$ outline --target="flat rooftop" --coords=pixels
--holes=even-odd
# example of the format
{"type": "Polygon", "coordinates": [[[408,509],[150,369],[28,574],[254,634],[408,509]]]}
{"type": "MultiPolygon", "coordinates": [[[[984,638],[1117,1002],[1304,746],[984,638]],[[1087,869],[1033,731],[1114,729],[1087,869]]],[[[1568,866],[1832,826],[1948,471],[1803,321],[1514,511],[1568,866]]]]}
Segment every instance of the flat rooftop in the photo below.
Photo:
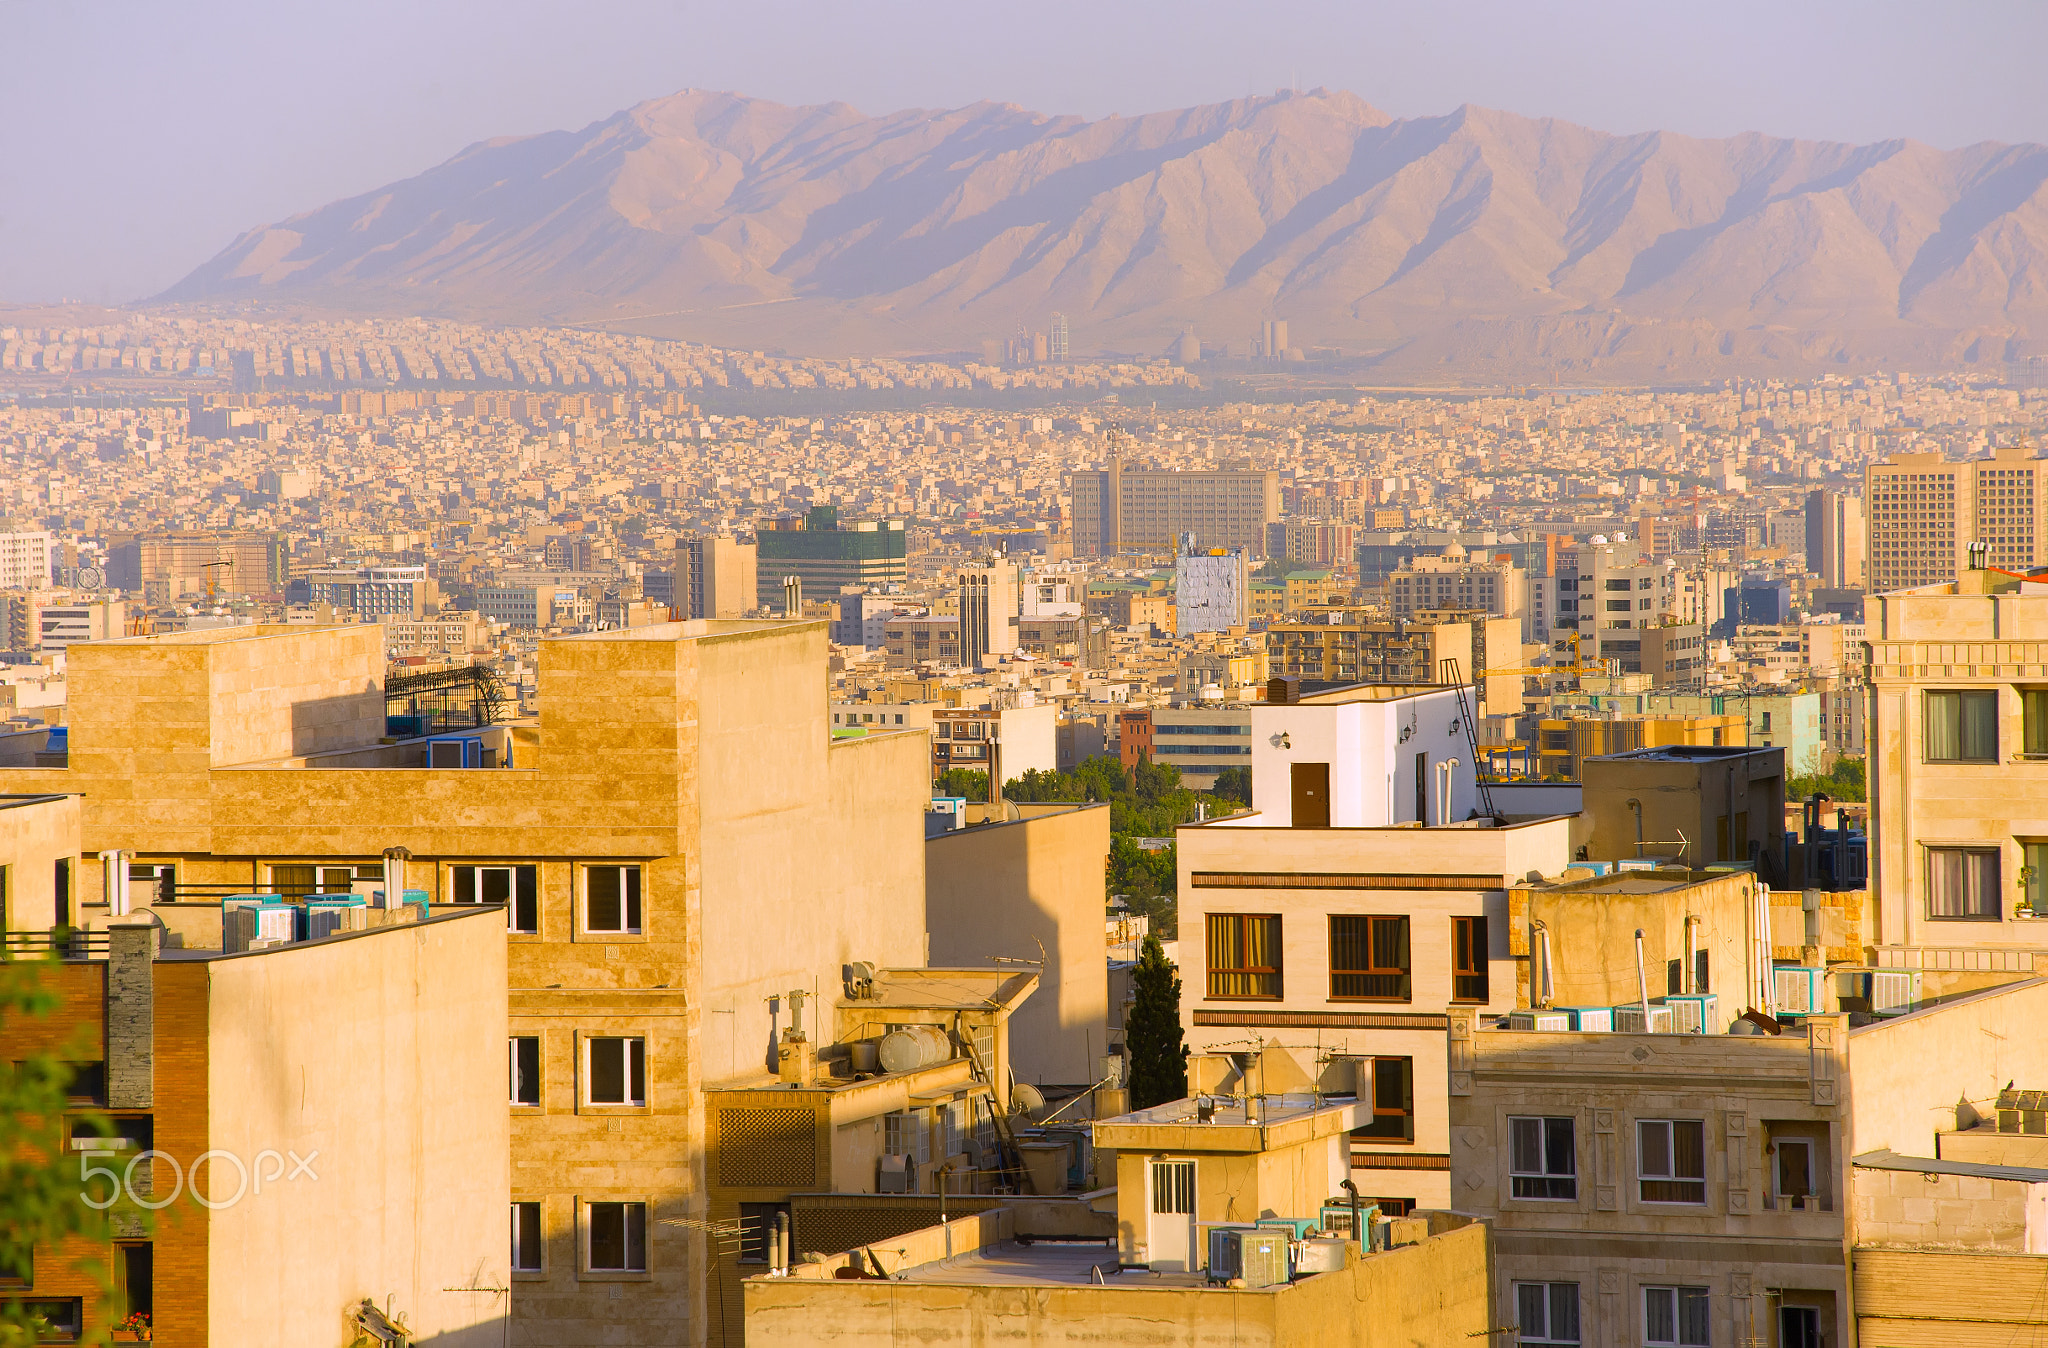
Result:
{"type": "Polygon", "coordinates": [[[1313,1117],[1319,1113],[1349,1111],[1357,1105],[1356,1097],[1325,1094],[1290,1093],[1257,1097],[1257,1107],[1248,1114],[1247,1100],[1217,1095],[1188,1098],[1098,1121],[1097,1126],[1117,1125],[1136,1126],[1244,1126],[1252,1122],[1269,1126],[1313,1117]],[[1211,1111],[1206,1119],[1201,1115],[1204,1106],[1211,1111]]]}
{"type": "MultiPolygon", "coordinates": [[[[907,1269],[898,1275],[903,1282],[961,1286],[1075,1286],[1096,1285],[1132,1288],[1167,1287],[1199,1289],[1209,1286],[1204,1273],[1157,1273],[1139,1269],[1120,1271],[1117,1251],[1105,1243],[1055,1244],[1036,1242],[1026,1245],[1006,1241],[907,1269]]],[[[886,1241],[874,1248],[886,1259],[886,1241]]],[[[1286,1285],[1254,1290],[1283,1291],[1286,1285]]]]}
{"type": "Polygon", "coordinates": [[[1780,751],[1768,746],[1723,746],[1669,745],[1644,748],[1588,757],[1585,762],[1654,762],[1679,763],[1712,761],[1780,751]]]}

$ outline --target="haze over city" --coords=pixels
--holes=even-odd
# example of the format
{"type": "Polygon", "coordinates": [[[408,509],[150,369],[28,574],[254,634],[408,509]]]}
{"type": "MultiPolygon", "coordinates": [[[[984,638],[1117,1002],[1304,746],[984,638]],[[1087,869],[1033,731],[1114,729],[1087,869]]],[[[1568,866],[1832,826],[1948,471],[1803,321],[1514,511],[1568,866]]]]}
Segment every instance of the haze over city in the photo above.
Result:
{"type": "Polygon", "coordinates": [[[2034,5],[1042,5],[378,4],[337,12],[227,2],[187,11],[52,6],[10,11],[0,134],[0,1342],[706,1348],[1061,1343],[1692,1348],[2048,1344],[2048,934],[2048,308],[2048,11],[2034,5]]]}

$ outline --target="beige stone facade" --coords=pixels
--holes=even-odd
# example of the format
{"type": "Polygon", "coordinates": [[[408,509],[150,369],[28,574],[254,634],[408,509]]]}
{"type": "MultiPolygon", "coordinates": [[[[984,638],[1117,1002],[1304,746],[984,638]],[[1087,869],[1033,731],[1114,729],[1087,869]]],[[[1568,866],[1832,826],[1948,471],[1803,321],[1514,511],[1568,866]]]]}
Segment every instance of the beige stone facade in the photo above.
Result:
{"type": "Polygon", "coordinates": [[[509,727],[510,753],[491,768],[423,768],[417,747],[382,746],[384,643],[379,627],[254,628],[93,644],[74,656],[69,767],[0,770],[0,791],[82,793],[84,850],[128,849],[138,865],[167,868],[177,905],[216,903],[227,894],[380,875],[387,849],[408,851],[404,883],[437,903],[506,896],[509,1036],[539,1041],[534,1104],[510,1104],[513,1201],[540,1204],[539,1267],[512,1270],[514,1344],[704,1342],[702,1233],[670,1222],[703,1214],[704,1089],[773,1068],[774,998],[832,990],[849,961],[911,966],[922,961],[923,829],[929,747],[921,734],[831,742],[827,727],[824,624],[700,621],[542,642],[539,719],[509,727]],[[644,1205],[645,1241],[614,1269],[592,1265],[594,1203],[644,1205]]]}
{"type": "Polygon", "coordinates": [[[2014,950],[2048,946],[2048,922],[2030,912],[2048,913],[2048,588],[1988,571],[1969,571],[1960,582],[1872,596],[1865,603],[1871,657],[1872,890],[1878,898],[1878,947],[2014,950]]]}

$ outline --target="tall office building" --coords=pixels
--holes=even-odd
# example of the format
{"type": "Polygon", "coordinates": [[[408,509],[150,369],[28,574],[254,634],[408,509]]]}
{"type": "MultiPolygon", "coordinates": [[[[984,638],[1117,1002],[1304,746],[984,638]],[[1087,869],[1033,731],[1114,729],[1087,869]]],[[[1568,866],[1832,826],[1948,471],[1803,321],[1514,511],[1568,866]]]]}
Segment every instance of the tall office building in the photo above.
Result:
{"type": "Polygon", "coordinates": [[[1196,548],[1241,548],[1254,555],[1264,555],[1266,526],[1280,519],[1280,498],[1276,472],[1243,470],[1181,471],[1129,469],[1113,459],[1105,470],[1077,472],[1073,475],[1074,551],[1077,556],[1113,556],[1125,552],[1172,552],[1183,534],[1193,534],[1196,548]]]}
{"type": "Polygon", "coordinates": [[[757,534],[758,564],[758,603],[765,608],[781,607],[783,577],[798,576],[806,593],[815,597],[836,595],[847,585],[880,586],[903,583],[907,580],[906,531],[902,520],[862,520],[844,526],[814,510],[801,529],[764,530],[757,534]]]}
{"type": "Polygon", "coordinates": [[[1050,318],[1050,330],[1048,336],[1048,360],[1055,362],[1068,360],[1070,348],[1067,317],[1063,313],[1053,312],[1050,318]]]}
{"type": "Polygon", "coordinates": [[[0,534],[0,589],[40,588],[50,585],[53,579],[52,562],[53,547],[51,535],[45,532],[0,534]]]}
{"type": "Polygon", "coordinates": [[[2048,560],[2041,527],[2048,477],[2043,460],[2029,457],[2025,446],[1996,448],[1989,458],[1959,462],[1945,460],[1937,453],[1901,454],[1867,468],[1865,499],[1867,525],[1866,564],[1869,591],[1876,592],[1951,582],[1967,567],[1967,548],[1973,542],[1987,545],[1989,566],[2020,571],[2048,560]]]}
{"type": "Polygon", "coordinates": [[[1832,491],[1816,490],[1809,493],[1806,504],[1806,550],[1808,570],[1821,578],[1825,589],[1854,589],[1862,587],[1864,576],[1864,519],[1862,498],[1832,491]]]}
{"type": "MultiPolygon", "coordinates": [[[[681,539],[676,545],[672,605],[688,618],[741,618],[761,604],[757,592],[757,545],[722,536],[681,539]]],[[[779,588],[779,572],[775,584],[779,588]]]]}
{"type": "Polygon", "coordinates": [[[959,621],[961,642],[960,661],[964,668],[982,667],[991,655],[1006,655],[1016,650],[1020,591],[1016,565],[997,559],[984,566],[962,568],[959,577],[959,621]]]}

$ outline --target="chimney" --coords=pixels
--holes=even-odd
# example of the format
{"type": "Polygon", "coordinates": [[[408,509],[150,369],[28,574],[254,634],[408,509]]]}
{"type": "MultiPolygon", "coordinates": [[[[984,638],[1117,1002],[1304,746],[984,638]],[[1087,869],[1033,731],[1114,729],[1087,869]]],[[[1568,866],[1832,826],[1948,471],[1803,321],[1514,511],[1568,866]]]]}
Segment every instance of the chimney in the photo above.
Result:
{"type": "Polygon", "coordinates": [[[108,929],[109,953],[106,977],[105,1049],[107,1106],[112,1109],[145,1110],[154,1108],[153,1093],[153,966],[159,946],[160,928],[152,921],[114,923],[108,929]]]}

